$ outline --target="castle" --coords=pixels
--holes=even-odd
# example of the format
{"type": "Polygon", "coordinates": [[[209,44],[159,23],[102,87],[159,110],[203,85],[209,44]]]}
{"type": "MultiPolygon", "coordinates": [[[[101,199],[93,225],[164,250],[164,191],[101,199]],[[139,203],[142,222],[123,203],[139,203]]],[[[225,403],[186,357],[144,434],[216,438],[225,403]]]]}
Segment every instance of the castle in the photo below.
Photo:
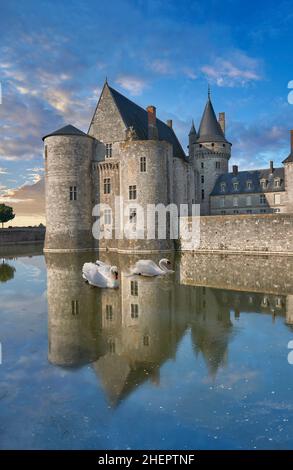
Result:
{"type": "Polygon", "coordinates": [[[185,203],[191,211],[191,204],[200,204],[201,215],[257,214],[275,212],[293,212],[293,131],[291,131],[291,153],[284,161],[284,167],[275,169],[272,161],[268,169],[239,171],[236,165],[229,174],[229,162],[232,144],[225,137],[225,113],[220,113],[217,121],[209,93],[199,128],[197,133],[193,122],[189,134],[189,151],[186,155],[172,127],[172,121],[163,122],[156,117],[156,107],[150,106],[145,110],[112,88],[106,81],[104,85],[87,134],[70,125],[64,127],[44,137],[46,192],[46,251],[78,251],[96,248],[122,251],[167,251],[173,248],[173,240],[132,240],[118,239],[113,232],[118,228],[113,226],[113,216],[115,212],[115,197],[120,196],[130,205],[129,214],[124,215],[130,224],[137,219],[136,204],[145,207],[149,204],[167,206],[172,203],[178,207],[185,203]],[[95,204],[108,204],[103,213],[103,229],[111,232],[111,237],[97,241],[93,238],[92,231],[94,220],[92,212],[95,204]]]}

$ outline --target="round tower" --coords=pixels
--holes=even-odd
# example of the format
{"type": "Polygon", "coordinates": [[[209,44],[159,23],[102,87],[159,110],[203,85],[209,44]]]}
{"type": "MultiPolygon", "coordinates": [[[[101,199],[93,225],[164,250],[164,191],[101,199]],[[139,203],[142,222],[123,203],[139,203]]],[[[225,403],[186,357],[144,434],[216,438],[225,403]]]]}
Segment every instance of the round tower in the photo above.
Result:
{"type": "Polygon", "coordinates": [[[45,251],[78,251],[93,248],[93,239],[91,231],[92,225],[92,179],[91,170],[93,153],[94,139],[73,126],[68,125],[42,138],[44,142],[45,166],[46,206],[46,226],[45,251]]]}
{"type": "Polygon", "coordinates": [[[291,151],[289,155],[283,162],[284,166],[285,186],[285,199],[286,207],[285,211],[288,213],[293,213],[293,130],[290,131],[291,139],[291,151]]]}
{"type": "Polygon", "coordinates": [[[231,156],[231,144],[227,140],[224,133],[225,129],[225,120],[224,113],[220,113],[220,122],[217,120],[210,97],[210,92],[208,98],[200,125],[196,141],[193,145],[194,164],[197,176],[197,202],[201,208],[201,215],[208,215],[210,212],[210,205],[209,200],[216,181],[219,176],[224,173],[228,173],[228,162],[231,156]]]}

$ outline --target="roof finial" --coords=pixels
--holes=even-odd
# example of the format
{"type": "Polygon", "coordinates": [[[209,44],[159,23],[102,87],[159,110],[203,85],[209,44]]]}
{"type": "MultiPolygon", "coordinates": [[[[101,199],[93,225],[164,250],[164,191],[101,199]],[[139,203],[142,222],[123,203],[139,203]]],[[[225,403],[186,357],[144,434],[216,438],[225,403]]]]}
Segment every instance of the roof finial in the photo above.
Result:
{"type": "Polygon", "coordinates": [[[105,80],[106,85],[108,82],[108,77],[106,75],[105,80]]]}
{"type": "Polygon", "coordinates": [[[211,96],[211,88],[209,82],[208,84],[208,100],[210,100],[211,96]]]}

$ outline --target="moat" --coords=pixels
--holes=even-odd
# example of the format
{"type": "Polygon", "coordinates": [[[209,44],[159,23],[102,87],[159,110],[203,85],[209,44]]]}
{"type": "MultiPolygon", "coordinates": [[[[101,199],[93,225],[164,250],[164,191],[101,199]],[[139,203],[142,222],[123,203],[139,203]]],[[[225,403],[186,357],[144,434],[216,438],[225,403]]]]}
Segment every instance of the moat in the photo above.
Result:
{"type": "Polygon", "coordinates": [[[80,277],[83,261],[96,259],[97,254],[71,255],[67,254],[43,255],[40,248],[25,248],[0,258],[0,338],[2,355],[0,393],[0,449],[293,449],[293,367],[288,360],[288,344],[293,338],[293,258],[282,257],[194,255],[186,253],[171,260],[176,272],[168,277],[151,279],[127,277],[128,268],[138,257],[101,254],[100,258],[117,264],[121,272],[119,289],[100,290],[87,286],[80,277]]]}

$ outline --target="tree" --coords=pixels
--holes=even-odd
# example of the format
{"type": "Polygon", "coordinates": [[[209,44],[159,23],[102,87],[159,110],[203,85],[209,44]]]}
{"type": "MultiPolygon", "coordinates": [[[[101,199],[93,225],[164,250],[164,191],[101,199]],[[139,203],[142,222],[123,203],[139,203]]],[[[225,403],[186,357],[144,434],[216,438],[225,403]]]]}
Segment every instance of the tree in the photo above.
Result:
{"type": "Polygon", "coordinates": [[[0,264],[0,282],[4,283],[14,278],[15,268],[7,263],[5,263],[4,260],[2,264],[0,264]]]}
{"type": "Polygon", "coordinates": [[[15,215],[13,212],[13,208],[4,204],[0,204],[0,221],[2,224],[2,228],[4,227],[4,223],[5,223],[13,219],[14,219],[15,215]]]}

